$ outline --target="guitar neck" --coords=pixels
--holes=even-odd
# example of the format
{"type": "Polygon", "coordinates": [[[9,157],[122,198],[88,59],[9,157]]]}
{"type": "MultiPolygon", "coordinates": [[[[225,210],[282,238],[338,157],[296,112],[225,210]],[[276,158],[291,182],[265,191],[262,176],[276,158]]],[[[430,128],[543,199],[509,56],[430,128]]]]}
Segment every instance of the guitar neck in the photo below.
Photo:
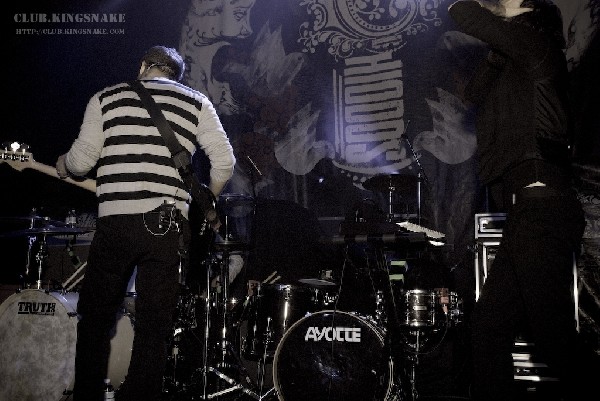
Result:
{"type": "MultiPolygon", "coordinates": [[[[96,189],[96,180],[90,179],[85,179],[80,181],[69,178],[61,179],[61,180],[95,193],[96,189]]],[[[40,163],[35,161],[31,161],[29,167],[35,170],[58,179],[60,179],[56,170],[54,167],[40,163]]]]}

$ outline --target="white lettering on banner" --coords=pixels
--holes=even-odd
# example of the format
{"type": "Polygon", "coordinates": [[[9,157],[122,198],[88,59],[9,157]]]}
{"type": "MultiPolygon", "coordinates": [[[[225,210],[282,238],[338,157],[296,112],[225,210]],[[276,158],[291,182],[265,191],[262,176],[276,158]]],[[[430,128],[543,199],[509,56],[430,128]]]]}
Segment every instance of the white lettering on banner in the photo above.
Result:
{"type": "Polygon", "coordinates": [[[330,326],[321,328],[319,327],[312,326],[307,329],[305,336],[305,340],[306,342],[310,340],[317,342],[318,341],[325,341],[330,342],[334,341],[343,342],[361,342],[361,328],[345,327],[332,327],[330,326]]]}
{"type": "Polygon", "coordinates": [[[404,126],[403,118],[404,110],[402,71],[403,63],[399,60],[393,60],[391,51],[367,56],[351,57],[344,60],[346,67],[340,75],[333,74],[337,83],[334,87],[337,104],[335,148],[341,168],[360,165],[363,173],[368,173],[364,167],[376,168],[387,164],[395,170],[410,164],[410,160],[404,159],[404,166],[398,163],[401,158],[398,149],[398,139],[403,132],[404,126]]]}
{"type": "Polygon", "coordinates": [[[402,84],[401,80],[392,79],[382,82],[376,82],[372,83],[366,82],[358,86],[350,86],[348,78],[345,82],[347,86],[345,94],[345,102],[349,104],[371,102],[376,101],[380,102],[384,101],[386,102],[393,98],[401,99],[402,95],[402,84]]]}
{"type": "Polygon", "coordinates": [[[410,166],[415,161],[401,141],[401,135],[405,133],[406,123],[405,119],[404,64],[399,58],[400,50],[416,35],[427,33],[431,27],[439,27],[442,23],[439,12],[440,0],[407,0],[382,2],[361,2],[341,0],[314,0],[302,2],[310,19],[300,26],[298,42],[303,45],[306,53],[314,53],[319,45],[326,45],[328,54],[336,60],[344,63],[333,69],[334,135],[333,145],[335,153],[331,161],[360,187],[366,178],[382,172],[397,172],[410,166]]]}
{"type": "Polygon", "coordinates": [[[125,23],[125,13],[54,13],[50,14],[40,13],[21,13],[19,14],[14,14],[13,20],[18,23],[125,23]]]}

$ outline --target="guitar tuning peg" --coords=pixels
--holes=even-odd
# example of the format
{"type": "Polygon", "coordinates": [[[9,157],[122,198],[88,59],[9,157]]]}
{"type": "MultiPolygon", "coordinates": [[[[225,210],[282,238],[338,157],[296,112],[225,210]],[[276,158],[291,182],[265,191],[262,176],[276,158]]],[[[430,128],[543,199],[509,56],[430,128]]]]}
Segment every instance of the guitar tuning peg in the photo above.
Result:
{"type": "Polygon", "coordinates": [[[14,151],[19,151],[26,152],[30,148],[29,145],[25,144],[26,143],[13,142],[11,145],[14,151]]]}
{"type": "Polygon", "coordinates": [[[10,150],[14,152],[18,151],[18,150],[22,149],[22,144],[21,144],[18,142],[5,142],[1,145],[3,146],[5,150],[10,150]]]}

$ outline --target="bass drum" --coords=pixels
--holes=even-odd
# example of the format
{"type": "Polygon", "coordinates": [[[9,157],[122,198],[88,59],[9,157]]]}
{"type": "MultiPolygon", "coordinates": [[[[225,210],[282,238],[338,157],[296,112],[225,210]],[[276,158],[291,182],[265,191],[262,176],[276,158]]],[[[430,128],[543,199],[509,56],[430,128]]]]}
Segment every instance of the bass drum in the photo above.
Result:
{"type": "Polygon", "coordinates": [[[75,355],[77,318],[76,309],[77,299],[69,293],[63,294],[53,292],[47,293],[42,290],[24,290],[7,298],[0,307],[0,377],[4,381],[0,387],[0,400],[19,400],[42,401],[59,400],[65,390],[72,388],[75,355]]]}
{"type": "MultiPolygon", "coordinates": [[[[54,401],[63,399],[64,393],[72,390],[74,379],[74,367],[77,336],[77,316],[76,309],[79,293],[44,292],[44,290],[26,289],[7,298],[0,306],[0,379],[0,400],[54,401]]],[[[131,355],[131,349],[133,341],[133,327],[128,315],[120,314],[111,341],[111,351],[108,376],[117,388],[125,377],[131,355]]]]}
{"type": "Polygon", "coordinates": [[[382,401],[387,399],[393,387],[393,364],[384,347],[384,333],[377,326],[367,319],[350,312],[325,310],[307,316],[299,320],[290,327],[277,347],[273,363],[273,380],[279,401],[363,401],[367,400],[382,401]]]}

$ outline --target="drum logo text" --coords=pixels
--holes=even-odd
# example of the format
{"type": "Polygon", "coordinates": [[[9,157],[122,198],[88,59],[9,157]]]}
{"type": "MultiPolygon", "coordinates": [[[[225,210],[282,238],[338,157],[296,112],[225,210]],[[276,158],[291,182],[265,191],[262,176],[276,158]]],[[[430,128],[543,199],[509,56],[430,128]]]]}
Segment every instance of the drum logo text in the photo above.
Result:
{"type": "Polygon", "coordinates": [[[18,302],[18,314],[24,314],[47,315],[54,315],[56,311],[56,303],[52,302],[18,302]]]}
{"type": "Polygon", "coordinates": [[[326,340],[324,341],[355,342],[361,342],[361,328],[343,327],[324,327],[322,328],[313,326],[308,328],[305,335],[305,342],[310,340],[317,341],[326,340]]]}

